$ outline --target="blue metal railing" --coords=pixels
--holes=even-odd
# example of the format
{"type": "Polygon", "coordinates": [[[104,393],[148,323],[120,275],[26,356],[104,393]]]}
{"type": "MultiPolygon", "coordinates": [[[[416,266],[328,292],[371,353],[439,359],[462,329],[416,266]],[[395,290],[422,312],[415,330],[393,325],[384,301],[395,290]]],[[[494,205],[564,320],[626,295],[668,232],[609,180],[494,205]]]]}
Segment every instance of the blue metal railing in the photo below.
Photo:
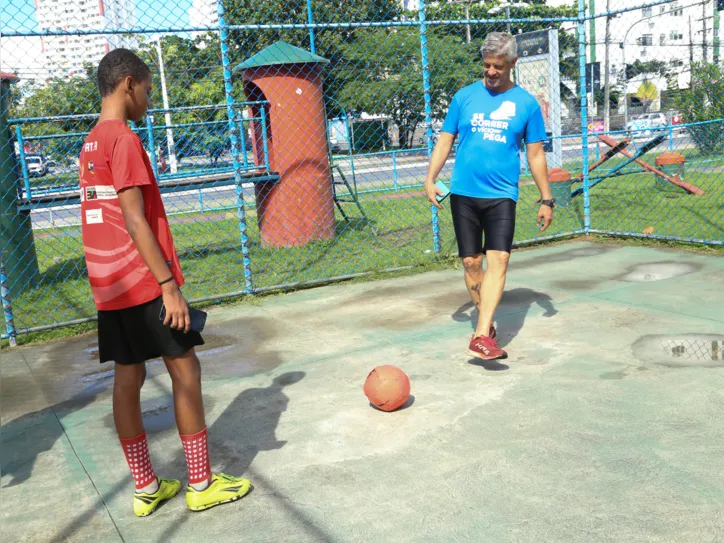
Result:
{"type": "MultiPolygon", "coordinates": [[[[270,174],[266,127],[265,101],[249,102],[231,102],[234,113],[234,129],[244,135],[251,122],[261,122],[263,127],[263,164],[256,165],[253,160],[249,160],[245,137],[241,138],[243,148],[239,162],[228,165],[223,161],[220,166],[211,167],[195,164],[188,165],[175,173],[160,170],[155,131],[177,130],[188,131],[195,135],[189,138],[197,150],[203,148],[203,138],[210,132],[216,134],[217,139],[230,141],[228,147],[231,155],[235,154],[235,144],[227,131],[218,131],[229,121],[207,121],[153,125],[153,114],[166,112],[185,113],[222,109],[218,105],[149,110],[144,126],[132,126],[133,131],[146,137],[145,145],[159,185],[196,178],[211,177],[208,183],[213,184],[214,178],[225,175],[232,176],[237,171],[242,173],[260,171],[270,174]],[[245,117],[242,109],[252,105],[261,105],[259,117],[245,117]]],[[[10,119],[9,124],[14,126],[22,177],[21,198],[28,201],[41,196],[77,190],[77,175],[74,169],[60,174],[49,174],[34,178],[27,163],[28,147],[38,141],[45,147],[56,145],[63,147],[62,140],[76,140],[64,145],[66,150],[63,154],[75,158],[78,154],[70,151],[74,143],[77,148],[90,132],[79,130],[49,134],[28,134],[37,123],[70,123],[74,121],[93,122],[99,115],[93,114],[10,119]]]]}

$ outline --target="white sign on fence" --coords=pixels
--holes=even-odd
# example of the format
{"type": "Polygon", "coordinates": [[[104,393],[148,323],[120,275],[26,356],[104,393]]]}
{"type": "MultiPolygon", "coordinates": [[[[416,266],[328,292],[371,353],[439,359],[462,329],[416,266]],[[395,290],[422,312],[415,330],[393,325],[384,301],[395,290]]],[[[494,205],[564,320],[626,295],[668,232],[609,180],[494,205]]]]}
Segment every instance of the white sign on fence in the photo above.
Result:
{"type": "Polygon", "coordinates": [[[562,166],[561,113],[559,55],[558,29],[549,29],[541,31],[520,34],[516,35],[518,50],[518,59],[515,70],[515,77],[516,83],[535,97],[541,108],[545,123],[546,131],[551,140],[545,144],[547,160],[549,168],[562,166]]]}

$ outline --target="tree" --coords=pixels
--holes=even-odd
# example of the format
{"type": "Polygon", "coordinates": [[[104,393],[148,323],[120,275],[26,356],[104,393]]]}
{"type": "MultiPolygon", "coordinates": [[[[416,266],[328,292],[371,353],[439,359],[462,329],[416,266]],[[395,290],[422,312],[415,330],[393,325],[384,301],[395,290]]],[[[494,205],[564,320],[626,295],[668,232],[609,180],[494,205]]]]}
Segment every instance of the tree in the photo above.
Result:
{"type": "MultiPolygon", "coordinates": [[[[339,100],[345,109],[389,116],[400,128],[400,147],[411,147],[414,131],[425,119],[421,56],[419,34],[416,29],[398,28],[394,29],[377,29],[360,31],[354,42],[342,47],[342,53],[347,62],[342,78],[346,82],[339,93],[339,100]]],[[[480,70],[479,66],[471,52],[458,37],[433,35],[429,37],[430,65],[436,68],[430,70],[432,116],[437,119],[443,118],[453,94],[460,88],[474,81],[480,70]]]]}
{"type": "Polygon", "coordinates": [[[723,125],[721,121],[724,117],[724,72],[719,65],[703,62],[694,62],[692,66],[690,88],[677,91],[673,98],[673,102],[682,115],[685,123],[703,123],[689,126],[688,130],[700,152],[705,155],[709,155],[721,152],[723,146],[721,137],[723,125]]]}
{"type": "MultiPolygon", "coordinates": [[[[170,108],[191,106],[223,104],[225,100],[223,77],[218,36],[205,36],[206,47],[200,47],[199,41],[171,35],[161,38],[161,44],[170,108]]],[[[100,98],[97,87],[96,66],[88,64],[83,74],[68,78],[54,78],[44,83],[31,85],[21,100],[14,103],[11,113],[12,117],[48,117],[98,113],[100,109],[100,98]]],[[[41,135],[78,133],[78,136],[45,140],[44,151],[59,158],[78,155],[83,139],[83,134],[91,130],[96,121],[93,116],[81,119],[60,120],[25,124],[23,130],[24,135],[41,135]]],[[[205,150],[209,147],[205,142],[208,138],[218,139],[218,134],[208,135],[210,128],[198,127],[174,131],[179,156],[205,150]]],[[[153,108],[162,108],[161,90],[157,49],[155,44],[141,36],[137,38],[138,44],[137,54],[150,66],[154,82],[153,108]]],[[[172,120],[173,124],[202,123],[228,119],[224,108],[191,112],[175,113],[172,120]]],[[[244,99],[242,89],[234,88],[239,101],[244,99]]],[[[148,134],[142,130],[139,135],[145,141],[148,134]]]]}
{"type": "MultiPolygon", "coordinates": [[[[227,24],[308,24],[307,0],[266,0],[262,2],[255,0],[223,0],[227,24]]],[[[400,2],[396,0],[340,0],[333,2],[326,0],[312,0],[313,19],[315,23],[349,23],[369,21],[383,22],[396,19],[400,13],[400,2]]],[[[281,39],[291,44],[304,49],[310,49],[310,37],[308,29],[274,30],[233,30],[229,31],[231,55],[235,62],[239,62],[281,39]]],[[[319,39],[316,52],[332,61],[339,42],[349,42],[353,37],[356,30],[351,28],[319,29],[314,33],[319,39]]]]}
{"type": "MultiPolygon", "coordinates": [[[[530,7],[511,9],[511,15],[528,21],[511,23],[511,31],[514,35],[520,32],[530,32],[551,28],[551,22],[535,22],[535,19],[547,19],[559,17],[575,17],[577,10],[573,5],[553,7],[545,4],[545,0],[528,0],[530,7]]],[[[578,93],[574,94],[563,82],[564,78],[575,82],[577,89],[579,82],[579,70],[577,48],[577,38],[574,32],[569,33],[559,25],[559,49],[561,82],[560,86],[561,100],[572,105],[579,106],[576,102],[578,93]]],[[[427,6],[426,14],[429,21],[450,20],[465,20],[466,5],[462,3],[451,3],[443,2],[427,6]]],[[[471,20],[504,20],[507,16],[505,10],[494,14],[488,13],[497,2],[490,1],[482,2],[469,3],[467,12],[471,20]]],[[[471,41],[469,45],[475,56],[479,55],[479,50],[488,32],[507,30],[505,23],[494,25],[471,25],[470,29],[471,41]]],[[[427,33],[456,36],[467,43],[467,25],[439,25],[431,26],[427,33]]]]}
{"type": "MultiPolygon", "coordinates": [[[[266,0],[262,2],[255,0],[223,0],[228,24],[304,24],[308,22],[306,0],[266,0]]],[[[349,23],[373,21],[378,22],[392,21],[400,18],[401,6],[399,0],[340,0],[333,2],[326,0],[312,0],[313,20],[317,23],[349,23]]],[[[341,52],[343,45],[353,43],[360,30],[359,28],[315,29],[315,53],[330,61],[324,68],[324,81],[325,95],[333,99],[326,102],[327,112],[331,117],[340,114],[335,98],[346,82],[340,73],[350,74],[344,69],[347,62],[341,52]]],[[[310,35],[307,29],[287,30],[230,30],[229,43],[232,66],[239,63],[279,40],[283,40],[302,49],[310,50],[310,35]]]]}
{"type": "MultiPolygon", "coordinates": [[[[24,91],[22,99],[15,103],[11,112],[12,117],[43,117],[76,115],[97,113],[100,105],[100,98],[97,87],[96,78],[96,68],[87,63],[84,74],[65,79],[61,78],[52,78],[44,83],[33,83],[24,91]]],[[[69,131],[80,129],[93,125],[95,121],[91,120],[75,120],[58,123],[62,130],[69,131]]]]}
{"type": "MultiPolygon", "coordinates": [[[[217,104],[225,103],[222,63],[218,34],[210,33],[209,35],[192,40],[173,35],[165,36],[161,39],[161,46],[169,105],[172,108],[217,104]]],[[[162,107],[159,61],[156,44],[140,37],[138,55],[150,66],[155,83],[153,104],[156,109],[162,107]]],[[[182,114],[185,123],[202,119],[196,113],[182,114]]],[[[243,94],[238,98],[243,100],[243,94]]]]}
{"type": "MultiPolygon", "coordinates": [[[[611,108],[616,108],[622,95],[621,91],[617,89],[611,89],[609,95],[609,103],[611,108]]],[[[605,103],[605,94],[603,89],[594,93],[594,100],[599,106],[603,106],[605,103]]]]}
{"type": "Polygon", "coordinates": [[[626,63],[624,76],[626,81],[630,80],[642,74],[646,75],[649,74],[665,77],[669,70],[666,62],[658,60],[644,61],[644,62],[638,59],[630,64],[626,63]]]}
{"type": "MultiPolygon", "coordinates": [[[[22,98],[13,103],[10,110],[10,116],[16,118],[44,118],[97,113],[100,105],[100,98],[97,88],[95,67],[86,65],[84,74],[67,79],[52,78],[44,84],[34,83],[24,89],[22,98]]],[[[24,124],[21,131],[25,137],[44,135],[82,133],[89,131],[96,122],[94,117],[58,120],[47,120],[24,124]]],[[[82,146],[83,136],[61,137],[39,141],[35,140],[29,141],[41,151],[57,160],[61,160],[68,156],[77,156],[82,146]]]]}

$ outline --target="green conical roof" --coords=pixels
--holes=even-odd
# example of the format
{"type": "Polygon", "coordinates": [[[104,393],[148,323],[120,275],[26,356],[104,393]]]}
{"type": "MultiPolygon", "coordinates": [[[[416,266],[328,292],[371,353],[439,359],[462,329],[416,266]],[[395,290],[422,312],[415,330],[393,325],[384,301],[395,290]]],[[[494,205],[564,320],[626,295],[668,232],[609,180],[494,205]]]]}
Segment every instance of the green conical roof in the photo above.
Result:
{"type": "Polygon", "coordinates": [[[315,63],[330,63],[328,60],[280,40],[251,57],[234,68],[235,71],[265,66],[288,64],[315,63]]]}

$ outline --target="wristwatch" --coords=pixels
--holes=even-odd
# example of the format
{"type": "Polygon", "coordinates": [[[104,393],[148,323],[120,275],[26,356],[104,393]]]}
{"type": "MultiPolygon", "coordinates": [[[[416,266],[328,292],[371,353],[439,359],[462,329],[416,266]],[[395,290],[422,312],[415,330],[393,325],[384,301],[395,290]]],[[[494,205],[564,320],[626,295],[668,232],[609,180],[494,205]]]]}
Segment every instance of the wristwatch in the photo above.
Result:
{"type": "Polygon", "coordinates": [[[551,198],[550,200],[541,200],[541,205],[546,205],[552,208],[556,207],[555,206],[556,200],[555,198],[551,198]]]}

